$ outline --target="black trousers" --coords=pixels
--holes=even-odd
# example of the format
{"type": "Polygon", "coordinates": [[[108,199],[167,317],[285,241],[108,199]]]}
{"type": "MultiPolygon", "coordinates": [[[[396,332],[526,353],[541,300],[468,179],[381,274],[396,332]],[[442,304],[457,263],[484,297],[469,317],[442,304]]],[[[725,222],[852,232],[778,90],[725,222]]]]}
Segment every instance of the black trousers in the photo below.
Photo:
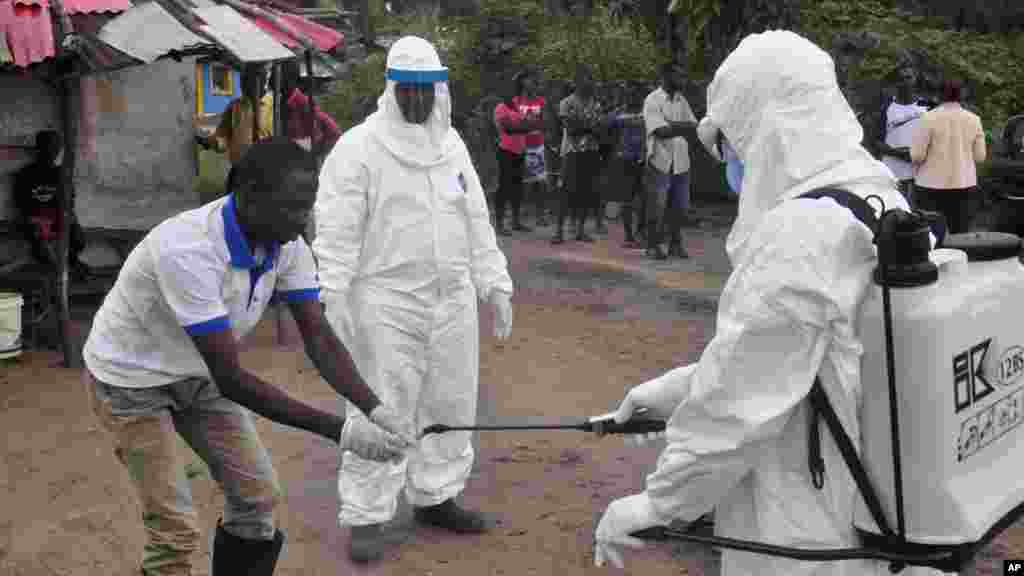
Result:
{"type": "Polygon", "coordinates": [[[592,182],[592,194],[590,201],[594,214],[594,220],[595,224],[598,228],[603,227],[606,213],[607,197],[606,188],[609,181],[611,172],[610,167],[616,160],[612,153],[614,149],[610,146],[602,146],[598,152],[598,156],[595,162],[595,173],[592,182]]]}
{"type": "Polygon", "coordinates": [[[914,196],[918,207],[928,210],[939,212],[945,217],[947,228],[947,233],[953,234],[966,232],[970,221],[970,200],[975,188],[957,189],[932,189],[919,186],[914,187],[914,196]]]}
{"type": "Polygon", "coordinates": [[[624,176],[623,183],[630,188],[630,201],[623,204],[622,215],[626,241],[633,240],[635,234],[645,227],[647,194],[645,176],[645,163],[629,160],[622,160],[622,168],[624,176]],[[636,227],[634,230],[634,215],[636,215],[636,227]]]}
{"type": "Polygon", "coordinates": [[[598,151],[568,152],[563,159],[563,175],[564,187],[559,208],[557,232],[561,233],[567,214],[571,216],[577,227],[576,234],[582,234],[587,209],[593,202],[593,198],[596,193],[594,185],[600,166],[600,157],[598,151]]]}
{"type": "MultiPolygon", "coordinates": [[[[38,262],[54,266],[58,265],[50,251],[56,251],[58,247],[58,240],[49,241],[41,239],[35,232],[31,224],[25,224],[27,239],[33,256],[38,262]]],[[[71,266],[76,267],[81,265],[79,257],[85,248],[84,232],[73,213],[70,215],[69,238],[69,262],[71,266]]]]}
{"type": "Polygon", "coordinates": [[[502,228],[504,224],[505,207],[511,203],[514,224],[519,224],[520,210],[523,194],[523,178],[525,167],[525,157],[521,154],[513,154],[498,147],[497,157],[499,166],[499,186],[495,197],[496,219],[496,228],[502,228]]]}

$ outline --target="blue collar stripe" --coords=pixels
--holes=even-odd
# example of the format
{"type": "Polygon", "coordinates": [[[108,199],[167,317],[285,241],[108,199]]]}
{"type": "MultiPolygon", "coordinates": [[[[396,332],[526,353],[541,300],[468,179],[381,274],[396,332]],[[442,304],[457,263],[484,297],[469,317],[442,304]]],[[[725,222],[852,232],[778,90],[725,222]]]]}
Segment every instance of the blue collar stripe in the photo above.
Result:
{"type": "MultiPolygon", "coordinates": [[[[231,194],[222,209],[225,241],[228,247],[232,266],[237,268],[246,269],[256,269],[257,265],[249,244],[243,233],[237,220],[235,209],[234,195],[231,194]]],[[[271,269],[281,248],[278,243],[274,243],[267,247],[267,255],[258,271],[258,276],[271,269]]]]}
{"type": "Polygon", "coordinates": [[[236,216],[234,196],[232,193],[222,209],[225,241],[228,247],[232,266],[248,269],[255,267],[255,262],[247,242],[242,232],[236,216]]]}
{"type": "Polygon", "coordinates": [[[448,81],[448,69],[426,71],[402,70],[391,68],[386,69],[386,79],[401,83],[424,84],[429,84],[448,81]]]}
{"type": "Polygon", "coordinates": [[[266,247],[266,255],[261,265],[257,266],[254,256],[237,220],[235,209],[234,195],[232,193],[222,209],[225,240],[229,251],[231,263],[235,268],[246,269],[250,271],[250,283],[249,304],[251,305],[255,289],[260,277],[272,268],[280,250],[280,244],[275,242],[266,247]]]}

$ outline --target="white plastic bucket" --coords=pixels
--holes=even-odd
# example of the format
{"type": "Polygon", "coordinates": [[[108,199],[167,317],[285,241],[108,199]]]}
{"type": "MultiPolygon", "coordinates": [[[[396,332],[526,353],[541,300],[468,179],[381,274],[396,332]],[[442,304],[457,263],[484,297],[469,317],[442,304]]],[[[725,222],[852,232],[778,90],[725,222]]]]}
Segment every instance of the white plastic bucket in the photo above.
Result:
{"type": "Polygon", "coordinates": [[[24,301],[21,295],[17,293],[0,292],[0,359],[11,358],[20,355],[22,348],[22,309],[24,301]]]}

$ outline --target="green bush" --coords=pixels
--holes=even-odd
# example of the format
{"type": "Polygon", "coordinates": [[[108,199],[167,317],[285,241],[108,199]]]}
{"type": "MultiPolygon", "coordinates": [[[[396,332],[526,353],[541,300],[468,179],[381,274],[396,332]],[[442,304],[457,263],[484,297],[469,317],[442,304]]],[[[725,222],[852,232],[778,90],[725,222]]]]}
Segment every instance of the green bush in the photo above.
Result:
{"type": "Polygon", "coordinates": [[[347,130],[362,121],[367,113],[373,110],[376,102],[384,87],[385,55],[378,52],[369,55],[364,61],[353,63],[349,77],[335,84],[332,92],[321,97],[319,104],[323,110],[333,117],[342,131],[347,130]]]}
{"type": "Polygon", "coordinates": [[[917,50],[947,73],[959,76],[974,90],[970,100],[978,109],[985,127],[1001,126],[1012,115],[1024,111],[1024,66],[1021,62],[1021,35],[984,34],[979,32],[950,30],[944,21],[904,11],[891,2],[864,0],[853,2],[838,0],[804,0],[801,12],[801,31],[827,49],[832,49],[836,30],[875,32],[882,40],[882,44],[854,65],[850,72],[851,79],[856,82],[882,81],[897,65],[900,57],[906,50],[917,50]]]}
{"type": "Polygon", "coordinates": [[[596,80],[601,82],[622,80],[637,81],[653,81],[656,77],[657,63],[667,55],[656,47],[654,38],[640,20],[616,19],[607,7],[599,5],[589,20],[571,16],[550,21],[541,31],[539,42],[524,49],[523,60],[539,65],[547,79],[571,80],[577,61],[589,65],[596,80]]]}
{"type": "Polygon", "coordinates": [[[446,18],[439,28],[443,31],[443,54],[450,69],[453,91],[456,96],[455,104],[464,114],[475,108],[480,100],[505,76],[504,71],[517,69],[526,64],[532,64],[528,51],[520,46],[501,56],[499,65],[487,51],[488,31],[487,22],[516,21],[522,28],[526,45],[535,45],[541,41],[545,20],[544,9],[539,1],[481,0],[479,13],[471,17],[446,18]]]}
{"type": "MultiPolygon", "coordinates": [[[[510,72],[526,65],[538,66],[547,80],[571,80],[576,62],[586,63],[593,69],[596,80],[655,80],[657,63],[668,57],[664,47],[657,46],[651,31],[641,18],[617,18],[606,2],[598,1],[592,16],[586,19],[577,16],[547,17],[541,0],[481,0],[479,13],[472,17],[397,16],[383,14],[382,2],[370,2],[379,33],[415,33],[434,41],[450,69],[456,114],[467,116],[485,96],[493,95],[510,72]],[[487,22],[517,21],[524,32],[523,42],[497,57],[487,52],[487,22]]],[[[831,51],[838,30],[876,32],[883,44],[855,63],[849,72],[852,82],[867,83],[882,81],[895,68],[905,49],[922,51],[929,61],[963,77],[973,90],[970,102],[979,109],[985,128],[1001,126],[1012,114],[1024,112],[1024,40],[1020,34],[1009,36],[949,30],[943,21],[901,11],[893,0],[802,0],[798,30],[831,51]]],[[[343,130],[360,121],[368,106],[371,110],[383,86],[384,54],[374,54],[366,61],[353,66],[352,78],[338,83],[335,92],[323,98],[323,107],[335,116],[343,130]]],[[[691,53],[687,55],[694,80],[710,76],[716,63],[705,61],[703,30],[719,13],[724,0],[680,0],[680,9],[691,15],[691,53]]]]}
{"type": "MultiPolygon", "coordinates": [[[[377,11],[370,13],[377,23],[377,33],[417,34],[434,42],[449,68],[456,114],[469,115],[485,96],[492,95],[507,77],[507,73],[527,65],[538,67],[545,78],[552,80],[571,80],[576,62],[583,62],[592,67],[596,81],[625,80],[651,81],[655,79],[656,63],[666,55],[659,53],[652,35],[640,20],[616,19],[607,6],[600,3],[589,20],[577,17],[547,18],[541,0],[481,0],[479,13],[473,17],[385,16],[377,11]],[[501,65],[491,62],[485,48],[488,21],[514,20],[520,23],[524,33],[523,42],[497,58],[501,65]]],[[[367,101],[375,102],[383,87],[384,55],[376,52],[364,62],[353,64],[351,78],[338,82],[332,93],[322,97],[322,108],[334,116],[343,131],[361,121],[367,101]]]]}

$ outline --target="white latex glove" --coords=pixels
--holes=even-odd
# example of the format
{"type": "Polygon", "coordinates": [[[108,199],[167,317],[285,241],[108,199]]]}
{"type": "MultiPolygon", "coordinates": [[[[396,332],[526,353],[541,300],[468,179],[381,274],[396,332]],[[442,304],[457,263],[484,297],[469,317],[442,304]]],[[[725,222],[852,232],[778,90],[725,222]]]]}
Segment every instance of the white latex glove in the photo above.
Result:
{"type": "Polygon", "coordinates": [[[679,379],[674,377],[674,372],[664,376],[650,380],[630,389],[616,411],[614,418],[617,423],[623,423],[637,416],[639,412],[643,411],[643,417],[664,420],[669,420],[677,407],[684,399],[688,390],[688,386],[678,386],[679,379]]]}
{"type": "Polygon", "coordinates": [[[346,418],[339,441],[341,452],[350,451],[365,459],[381,462],[390,461],[398,462],[403,458],[406,445],[404,441],[364,418],[346,418]]]}
{"type": "Polygon", "coordinates": [[[380,404],[369,413],[370,420],[386,431],[394,435],[400,440],[406,444],[405,448],[410,448],[414,447],[418,444],[411,419],[401,417],[391,408],[383,404],[380,404]]]}
{"type": "Polygon", "coordinates": [[[719,128],[712,123],[709,117],[705,116],[699,123],[697,129],[697,135],[699,140],[705,148],[714,158],[720,162],[724,162],[717,145],[719,134],[719,128]]]}
{"type": "MultiPolygon", "coordinates": [[[[685,398],[689,390],[689,376],[696,368],[698,364],[692,364],[651,380],[631,388],[616,411],[614,418],[617,423],[623,423],[637,416],[668,421],[678,406],[685,398]]],[[[649,440],[664,437],[665,432],[644,435],[628,435],[636,444],[643,445],[649,440]]]]}
{"type": "MultiPolygon", "coordinates": [[[[639,446],[645,445],[646,443],[655,441],[665,436],[665,432],[652,432],[645,434],[626,434],[625,436],[634,443],[639,446]]],[[[592,422],[615,420],[617,412],[611,412],[597,416],[592,417],[588,420],[592,422]]],[[[642,409],[635,413],[638,417],[649,418],[648,413],[642,409]]],[[[600,436],[607,435],[600,425],[595,427],[595,432],[600,436]]]]}
{"type": "Polygon", "coordinates": [[[644,540],[629,535],[630,533],[664,524],[657,517],[646,493],[640,493],[613,501],[606,510],[599,523],[595,532],[595,565],[602,568],[609,561],[619,569],[623,569],[624,565],[620,547],[640,549],[645,546],[644,540]]]}
{"type": "Polygon", "coordinates": [[[510,335],[512,327],[513,318],[513,314],[511,302],[511,294],[497,290],[494,290],[489,298],[494,311],[494,336],[500,341],[505,341],[510,335]]]}

